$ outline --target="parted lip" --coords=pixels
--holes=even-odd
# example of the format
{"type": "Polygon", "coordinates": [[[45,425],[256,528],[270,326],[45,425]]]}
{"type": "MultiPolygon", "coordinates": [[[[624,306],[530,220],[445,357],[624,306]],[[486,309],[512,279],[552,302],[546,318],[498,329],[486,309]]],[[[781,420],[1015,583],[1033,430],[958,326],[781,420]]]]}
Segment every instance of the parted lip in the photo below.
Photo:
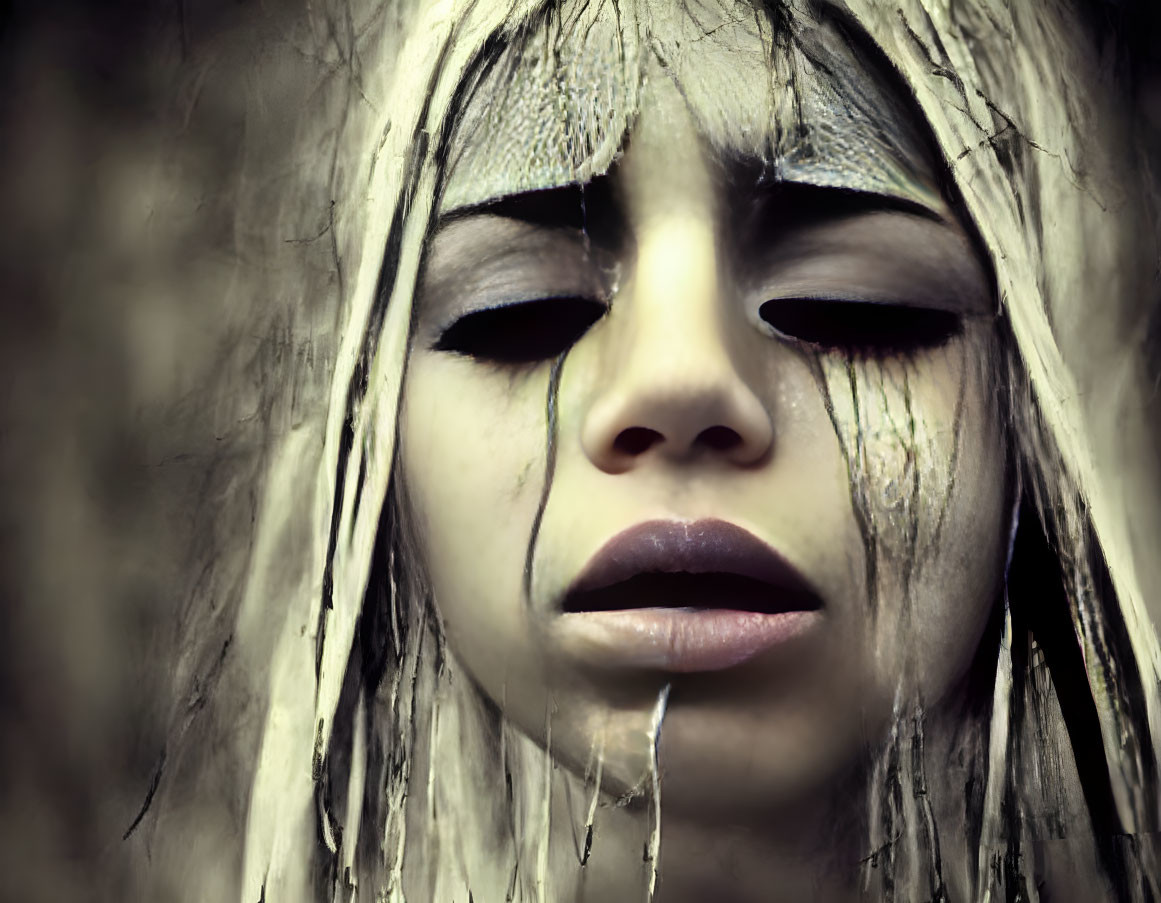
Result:
{"type": "Polygon", "coordinates": [[[707,519],[690,522],[658,520],[637,524],[612,537],[592,557],[571,584],[562,602],[563,613],[589,612],[654,607],[726,608],[768,613],[821,609],[822,601],[811,585],[781,554],[747,530],[723,520],[707,519]]]}

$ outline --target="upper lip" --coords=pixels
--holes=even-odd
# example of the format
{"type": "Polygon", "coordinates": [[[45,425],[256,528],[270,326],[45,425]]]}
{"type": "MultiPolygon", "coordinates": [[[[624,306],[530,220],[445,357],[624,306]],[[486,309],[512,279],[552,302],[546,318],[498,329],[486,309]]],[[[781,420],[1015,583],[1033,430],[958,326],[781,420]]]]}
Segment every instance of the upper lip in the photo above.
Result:
{"type": "Polygon", "coordinates": [[[820,609],[822,601],[807,580],[779,553],[744,528],[722,520],[709,519],[690,522],[662,520],[643,522],[616,534],[595,553],[568,588],[562,604],[564,613],[642,607],[652,605],[701,605],[697,594],[705,594],[707,607],[727,607],[769,612],[820,609]],[[714,604],[710,596],[724,594],[729,605],[714,604]]]}

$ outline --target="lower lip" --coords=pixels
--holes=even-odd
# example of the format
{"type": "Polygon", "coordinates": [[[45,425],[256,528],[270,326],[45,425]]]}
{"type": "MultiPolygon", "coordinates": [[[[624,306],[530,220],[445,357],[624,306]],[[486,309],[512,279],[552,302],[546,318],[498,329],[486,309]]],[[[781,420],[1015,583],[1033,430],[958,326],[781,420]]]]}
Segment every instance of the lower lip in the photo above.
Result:
{"type": "Polygon", "coordinates": [[[734,667],[810,632],[822,620],[820,611],[795,611],[770,614],[724,609],[702,609],[644,608],[631,610],[567,613],[558,617],[559,637],[567,652],[599,665],[663,670],[674,673],[712,672],[734,667]]]}

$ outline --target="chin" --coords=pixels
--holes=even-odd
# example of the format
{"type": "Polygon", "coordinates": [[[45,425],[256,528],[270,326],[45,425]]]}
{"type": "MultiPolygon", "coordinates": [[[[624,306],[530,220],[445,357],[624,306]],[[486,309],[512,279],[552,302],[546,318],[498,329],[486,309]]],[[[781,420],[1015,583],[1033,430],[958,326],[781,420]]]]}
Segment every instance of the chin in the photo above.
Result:
{"type": "Polygon", "coordinates": [[[688,813],[696,818],[733,822],[752,822],[804,806],[813,806],[845,786],[866,765],[868,748],[860,730],[843,730],[843,725],[774,718],[758,729],[745,733],[723,713],[674,711],[665,727],[659,747],[662,794],[666,811],[676,816],[688,813]]]}

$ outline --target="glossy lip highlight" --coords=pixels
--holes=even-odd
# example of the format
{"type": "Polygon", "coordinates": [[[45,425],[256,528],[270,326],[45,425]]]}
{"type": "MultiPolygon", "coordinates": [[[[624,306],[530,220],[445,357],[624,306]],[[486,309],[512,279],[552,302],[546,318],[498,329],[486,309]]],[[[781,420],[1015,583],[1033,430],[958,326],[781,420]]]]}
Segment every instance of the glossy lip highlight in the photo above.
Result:
{"type": "Polygon", "coordinates": [[[711,519],[692,522],[652,521],[636,525],[615,536],[593,556],[558,603],[554,630],[565,652],[599,666],[662,670],[675,673],[714,671],[736,666],[811,629],[822,620],[822,600],[802,575],[771,547],[741,527],[724,521],[711,519]],[[681,575],[706,575],[687,582],[707,597],[703,600],[658,598],[682,583],[681,575]],[[638,587],[642,604],[610,608],[606,600],[626,601],[638,587]],[[751,584],[763,589],[757,605],[754,591],[734,592],[737,587],[751,584]],[[721,586],[721,594],[713,595],[714,585],[721,586]]]}

